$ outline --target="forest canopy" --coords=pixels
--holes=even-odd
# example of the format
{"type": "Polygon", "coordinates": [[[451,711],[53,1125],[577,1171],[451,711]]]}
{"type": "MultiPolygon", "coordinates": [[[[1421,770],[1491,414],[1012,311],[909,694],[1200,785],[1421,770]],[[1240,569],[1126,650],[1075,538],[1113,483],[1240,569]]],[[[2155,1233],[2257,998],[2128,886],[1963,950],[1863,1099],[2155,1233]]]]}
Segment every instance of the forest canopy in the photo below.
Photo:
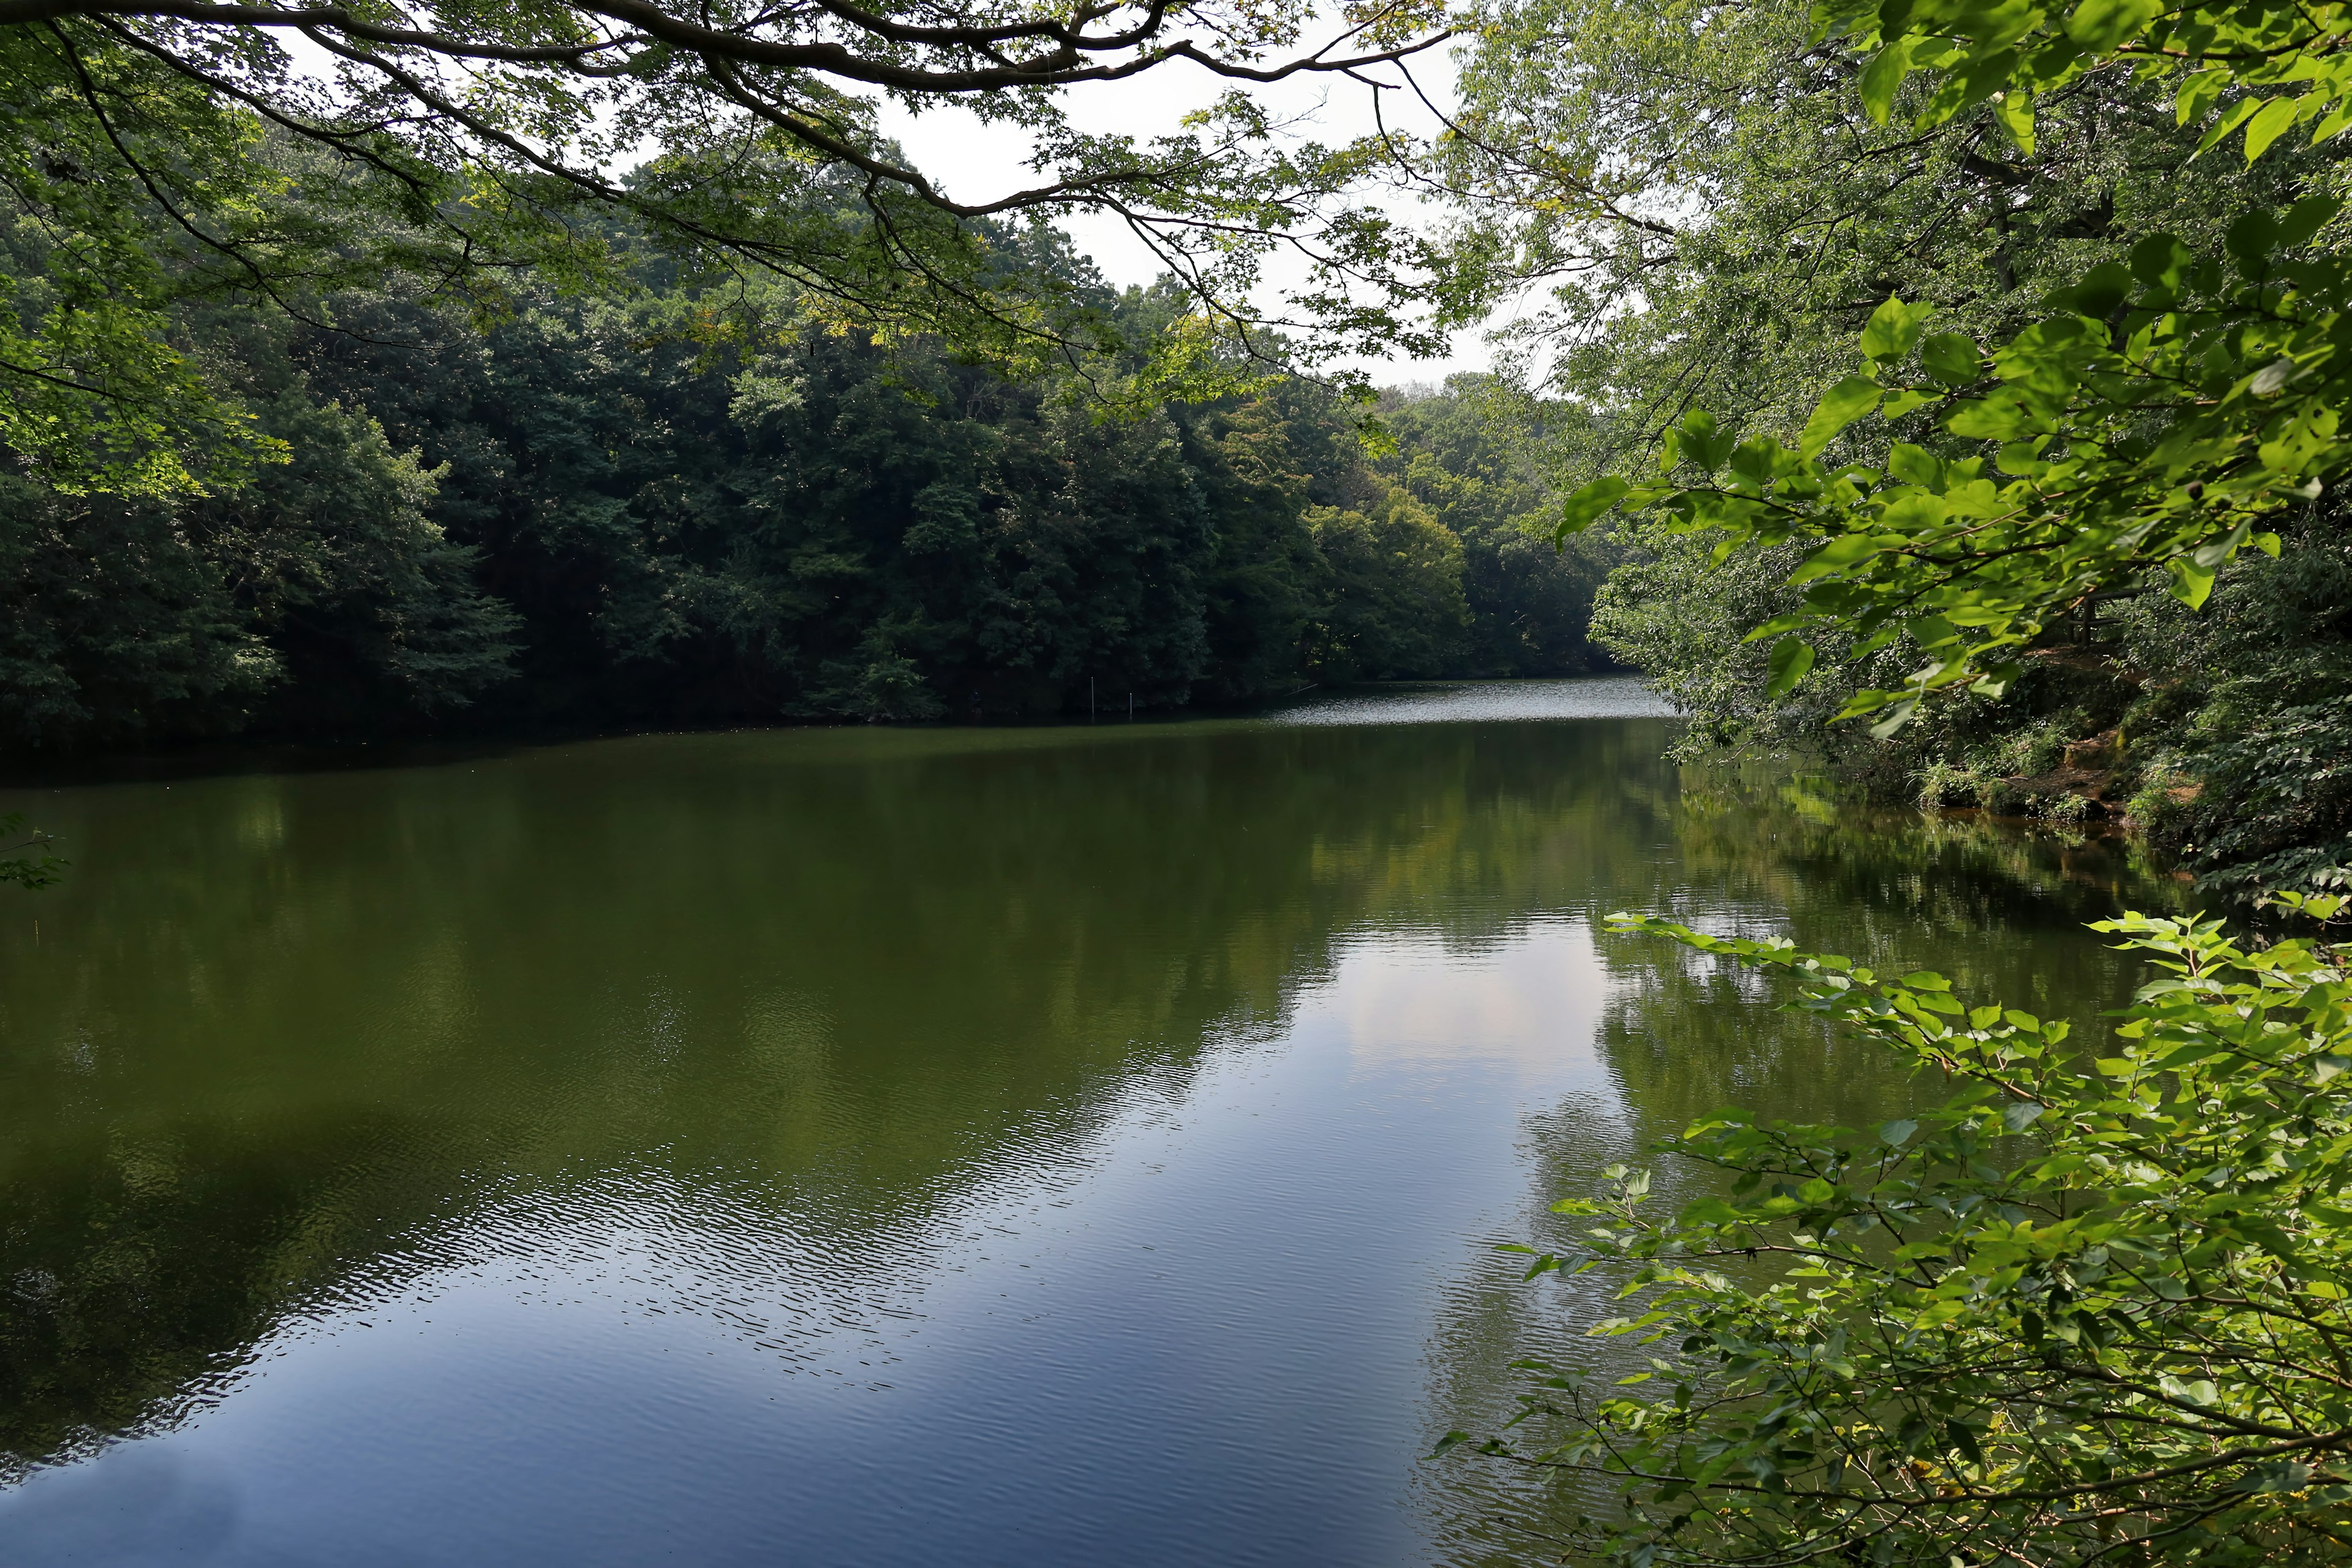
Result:
{"type": "MultiPolygon", "coordinates": [[[[649,250],[632,262],[630,293],[545,293],[494,321],[410,284],[334,294],[331,322],[238,305],[176,307],[173,336],[214,398],[278,456],[199,494],[75,493],[25,468],[0,478],[0,728],[12,746],[49,752],[241,735],[335,740],[435,731],[822,719],[1008,718],[1084,710],[1089,690],[1147,709],[1251,700],[1334,679],[1578,671],[1603,662],[1583,633],[1605,563],[1599,545],[1563,556],[1536,536],[1549,493],[1509,426],[1519,406],[1475,379],[1387,402],[1394,446],[1368,452],[1357,404],[1298,380],[1197,403],[1164,399],[1108,417],[1076,374],[1011,376],[935,339],[831,331],[794,318],[789,300],[698,291],[649,250]]],[[[1094,283],[1106,313],[1149,330],[1182,309],[1177,289],[1114,295],[1094,283]]]]}
{"type": "Polygon", "coordinates": [[[2336,886],[2352,862],[2342,464],[2343,13],[2275,5],[1681,5],[1675,0],[1531,0],[1496,7],[1464,55],[1460,132],[1431,151],[1453,202],[1444,288],[1459,320],[1518,289],[1533,293],[1511,329],[1512,376],[1577,410],[1549,447],[1567,534],[1599,527],[1629,552],[1600,595],[1593,636],[1651,677],[1693,720],[1683,754],[1802,751],[1829,759],[1885,797],[2055,820],[2128,819],[2213,883],[2239,891],[2336,886]]]}
{"type": "Polygon", "coordinates": [[[1068,711],[1092,690],[1153,707],[1253,699],[1332,679],[1575,671],[1606,662],[1582,634],[1608,547],[1559,555],[1537,541],[1549,501],[1517,400],[1480,383],[1390,402],[1390,434],[1360,376],[1315,377],[1335,354],[1417,342],[1410,250],[1355,190],[1370,151],[1286,138],[1245,95],[1148,134],[1079,133],[1068,101],[1172,67],[1242,85],[1400,65],[1444,38],[1445,17],[1395,5],[1327,18],[1299,8],[1207,5],[881,14],[840,5],[725,12],[562,5],[373,9],[40,4],[0,9],[6,211],[0,495],[0,735],[45,752],[232,735],[341,738],[443,728],[1004,716],[1068,711]],[[1029,134],[1034,178],[989,201],[959,202],[877,131],[879,101],[956,104],[1029,134]],[[1084,210],[1115,214],[1166,267],[1153,289],[1114,290],[1047,219],[1084,210]],[[1279,247],[1300,258],[1287,300],[1256,284],[1279,247]]]}

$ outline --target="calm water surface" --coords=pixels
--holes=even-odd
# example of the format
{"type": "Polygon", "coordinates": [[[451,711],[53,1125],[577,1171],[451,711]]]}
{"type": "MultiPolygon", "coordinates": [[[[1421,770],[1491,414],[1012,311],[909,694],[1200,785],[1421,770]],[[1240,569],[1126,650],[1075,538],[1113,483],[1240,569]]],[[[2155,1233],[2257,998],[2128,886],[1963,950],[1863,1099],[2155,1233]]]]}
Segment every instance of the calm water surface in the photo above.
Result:
{"type": "Polygon", "coordinates": [[[1912,1090],[1874,1056],[1772,1013],[1752,983],[1593,931],[1600,914],[1633,906],[1948,972],[2015,999],[2119,994],[2130,979],[2078,922],[2159,897],[2101,847],[1855,813],[1796,783],[1703,781],[1658,761],[1672,727],[1632,682],[1598,680],[1339,697],[1259,720],[1023,731],[792,731],[610,740],[419,766],[0,793],[68,840],[69,882],[0,903],[0,1556],[11,1564],[1388,1564],[1515,1561],[1550,1500],[1479,1462],[1421,1463],[1435,1436],[1509,1410],[1513,1357],[1550,1346],[1590,1358],[1591,1284],[1522,1285],[1493,1242],[1550,1236],[1546,1205],[1651,1137],[1729,1102],[1821,1117],[1891,1115],[1912,1090]]]}

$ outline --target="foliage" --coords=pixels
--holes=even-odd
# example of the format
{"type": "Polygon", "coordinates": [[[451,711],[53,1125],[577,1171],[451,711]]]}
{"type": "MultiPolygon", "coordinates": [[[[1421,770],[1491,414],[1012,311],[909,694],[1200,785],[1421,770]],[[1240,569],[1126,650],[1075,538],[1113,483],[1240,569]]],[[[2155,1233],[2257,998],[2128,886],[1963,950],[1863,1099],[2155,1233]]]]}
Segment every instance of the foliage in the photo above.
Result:
{"type": "MultiPolygon", "coordinates": [[[[1936,328],[1997,342],[2032,323],[2041,298],[2161,230],[2211,250],[2252,207],[2292,200],[2296,180],[2322,171],[2315,153],[2281,151],[2231,180],[2184,163],[2197,138],[2170,126],[2156,86],[2109,72],[2079,81],[2044,107],[2034,150],[2018,151],[1983,107],[1924,131],[1872,121],[1840,50],[1817,44],[1802,5],[1687,8],[1652,0],[1520,0],[1493,7],[1465,71],[1461,133],[1438,150],[1461,200],[1459,287],[1472,310],[1531,281],[1550,286],[1549,303],[1524,317],[1520,370],[1576,402],[1590,418],[1554,426],[1547,442],[1567,490],[1636,459],[1693,404],[1711,409],[1726,426],[1797,435],[1823,393],[1852,372],[1855,334],[1889,291],[1937,303],[1936,328]],[[1596,205],[1576,183],[1607,177],[1611,200],[1596,205]]],[[[1856,765],[1872,763],[1867,737],[1822,728],[1854,688],[1898,686],[1918,660],[1906,642],[1847,661],[1863,638],[1816,626],[1817,668],[1794,692],[1768,697],[1769,654],[1737,638],[1803,605],[1785,579],[1805,554],[1800,544],[1716,555],[1714,536],[1671,531],[1675,518],[1642,517],[1616,528],[1632,558],[1601,592],[1594,630],[1612,653],[1644,669],[1694,718],[1690,742],[1819,746],[1856,765]]],[[[1883,422],[1851,428],[1844,447],[1883,461],[1883,422]]]]}
{"type": "MultiPolygon", "coordinates": [[[[50,836],[35,830],[18,842],[0,847],[0,884],[12,884],[31,892],[52,885],[61,879],[66,860],[43,851],[43,847],[53,840],[50,836]]],[[[25,831],[25,819],[21,813],[0,814],[0,839],[13,839],[25,831]]]]}
{"type": "Polygon", "coordinates": [[[322,398],[285,359],[286,323],[236,310],[204,326],[217,397],[288,457],[213,496],[85,494],[0,477],[0,731],[19,747],[53,749],[232,731],[263,716],[284,725],[330,725],[371,713],[381,722],[461,707],[510,674],[517,619],[478,584],[478,553],[451,541],[435,518],[440,476],[389,445],[376,422],[322,398]]]}
{"type": "Polygon", "coordinates": [[[2352,879],[2352,699],[2340,695],[2309,705],[2272,710],[2242,731],[2220,737],[2197,754],[2199,788],[2212,798],[2208,809],[2197,813],[2184,848],[2223,871],[2221,881],[2256,888],[2341,886],[2352,879]]]}
{"type": "Polygon", "coordinates": [[[2342,177],[2326,139],[2340,128],[2333,14],[2244,7],[1991,8],[1967,3],[1684,10],[1646,0],[1520,0],[1493,6],[1466,72],[1463,120],[1435,161],[1464,204],[1456,298],[1481,307],[1508,286],[1549,282],[1554,297],[1522,334],[1552,384],[1587,401],[1596,417],[1554,449],[1578,496],[1563,515],[1569,537],[1607,511],[1653,504],[1615,526],[1633,556],[1598,597],[1595,637],[1654,679],[1694,719],[1685,752],[1718,745],[1813,748],[1895,793],[1927,766],[2011,776],[1997,752],[2005,731],[2079,720],[2069,738],[2089,742],[2134,713],[2106,760],[2119,799],[2156,772],[2174,780],[2134,811],[2219,886],[2322,886],[2335,863],[2320,712],[2297,638],[2333,647],[2322,568],[2263,563],[2256,546],[2293,551],[2338,458],[2334,329],[2346,284],[2331,220],[2342,177]],[[2274,633],[2200,636],[2137,595],[2154,588],[2232,616],[2275,593],[2274,633]],[[2235,788],[2265,768],[2273,783],[2247,820],[2224,822],[2235,788]],[[1654,447],[1664,467],[1654,476],[1628,465],[1654,447]],[[1877,734],[1822,721],[1870,716],[1877,734]]]}
{"type": "Polygon", "coordinates": [[[1396,447],[1370,455],[1370,468],[1404,489],[1462,542],[1462,588],[1470,616],[1455,670],[1480,676],[1546,676],[1591,669],[1606,662],[1588,637],[1595,594],[1620,552],[1601,540],[1582,539],[1561,550],[1548,538],[1556,503],[1539,455],[1549,430],[1581,422],[1559,403],[1517,397],[1498,377],[1456,374],[1438,392],[1386,393],[1378,406],[1381,423],[1396,447]]]}
{"type": "Polygon", "coordinates": [[[2291,202],[2295,180],[2326,169],[2318,154],[2283,150],[2233,179],[2187,161],[2197,136],[2173,128],[2157,87],[2112,71],[2079,80],[2044,109],[2033,151],[2018,151],[1983,108],[1924,130],[1874,121],[1855,89],[1848,51],[1822,40],[1799,0],[1728,8],[1659,0],[1500,0],[1480,9],[1481,29],[1464,63],[1458,133],[1432,149],[1433,170],[1457,195],[1450,290],[1466,317],[1511,299],[1518,370],[1588,409],[1591,421],[1553,430],[1554,454],[1572,485],[1639,460],[1688,406],[1706,407],[1725,425],[1796,435],[1826,389],[1852,371],[1855,336],[1889,291],[1937,305],[1937,328],[1999,342],[2032,322],[2041,297],[2163,230],[2209,251],[2244,211],[2291,202]]]}
{"type": "Polygon", "coordinates": [[[194,493],[255,456],[168,331],[173,299],[222,289],[311,312],[338,282],[397,268],[496,309],[520,271],[544,285],[613,281],[615,234],[655,246],[686,269],[783,282],[807,321],[935,334],[1025,371],[1102,355],[1121,342],[1086,283],[1051,264],[1046,216],[1082,209],[1118,217],[1148,239],[1190,289],[1195,309],[1167,331],[1127,343],[1148,353],[1147,388],[1234,386],[1253,362],[1424,341],[1404,311],[1412,259],[1384,218],[1346,195],[1377,145],[1328,147],[1284,136],[1238,84],[1351,72],[1412,55],[1442,37],[1442,16],[1420,4],[1391,4],[1332,24],[1321,48],[1301,46],[1312,13],[1293,3],[1055,11],[968,5],[898,16],[843,5],[762,10],[523,4],[420,5],[392,13],[90,0],[11,0],[0,5],[0,227],[56,286],[18,290],[0,315],[0,438],[76,486],[127,494],[194,493]],[[911,166],[878,128],[878,99],[911,110],[951,103],[1032,138],[1030,179],[1003,195],[960,202],[911,166]],[[1068,120],[1067,92],[1136,79],[1181,59],[1237,90],[1159,135],[1080,132],[1068,120]],[[1306,276],[1269,314],[1250,304],[1260,263],[1279,247],[1303,257],[1306,276]],[[1315,324],[1315,335],[1286,346],[1268,330],[1286,320],[1315,324]]]}
{"type": "MultiPolygon", "coordinates": [[[[1511,668],[1556,674],[1594,660],[1575,606],[1597,570],[1528,537],[1517,521],[1549,498],[1464,389],[1392,403],[1401,445],[1375,457],[1346,398],[1298,379],[1197,405],[1164,400],[1103,422],[1078,373],[1012,377],[931,339],[836,333],[801,322],[785,295],[708,289],[637,252],[626,298],[581,299],[547,288],[503,321],[436,299],[407,276],[332,296],[332,323],[183,301],[173,323],[219,398],[288,458],[207,497],[73,495],[29,478],[0,481],[0,728],[16,746],[54,752],[240,734],[337,738],[458,727],[498,730],[844,718],[890,721],[1027,716],[1134,700],[1146,710],[1254,699],[1318,680],[1461,673],[1480,647],[1508,649],[1511,668]],[[1436,511],[1474,530],[1482,563],[1525,546],[1528,570],[1472,577],[1471,550],[1436,511]]],[[[1182,297],[1171,288],[1104,298],[1142,336],[1175,318],[1182,297]]]]}
{"type": "Polygon", "coordinates": [[[2338,702],[2352,654],[2352,574],[2337,506],[2325,502],[2287,521],[2278,559],[2254,556],[2224,572],[2202,614],[2191,615],[2168,599],[2152,596],[2128,602],[2116,617],[2120,656],[2152,676],[2123,722],[2137,787],[2131,819],[2220,888],[2249,892],[2270,888],[2325,889],[2337,881],[2352,857],[2343,761],[2352,754],[2352,716],[2338,702]]]}
{"type": "MultiPolygon", "coordinates": [[[[1706,478],[1692,487],[1596,479],[1568,502],[1562,527],[1575,531],[1622,501],[1664,504],[1683,529],[1721,531],[1720,552],[1806,541],[1808,552],[1787,582],[1805,590],[1802,606],[1752,631],[1759,638],[1824,623],[1859,637],[1857,655],[1908,639],[1928,659],[1899,688],[1856,691],[1840,716],[1885,711],[1876,731],[1892,734],[1931,692],[1960,682],[1997,695],[2017,668],[2007,656],[2097,591],[2151,566],[2167,569],[2183,603],[2202,605],[2217,571],[2250,542],[2275,553],[2276,535],[2252,531],[2292,499],[2313,499],[2338,464],[2334,329],[2348,278],[2332,257],[2296,254],[2338,210],[2334,198],[2311,195],[2278,217],[2256,211],[2236,220],[2224,239],[2230,268],[2159,232],[2048,297],[2048,315],[1990,354],[1964,333],[1925,333],[1934,307],[1887,296],[1862,333],[1863,367],[1825,392],[1796,439],[1738,438],[1696,410],[1666,435],[1658,468],[1667,480],[1685,460],[1706,478]],[[1873,412],[1894,423],[1927,406],[1959,447],[1950,458],[1896,440],[1880,466],[1822,461],[1843,433],[1873,412]]],[[[1982,101],[2021,152],[2034,149],[2032,100],[2136,49],[2157,11],[2093,6],[2045,37],[2045,12],[1952,4],[1817,12],[1817,26],[1877,49],[1862,79],[1862,103],[1874,121],[1887,121],[1908,72],[1942,72],[1914,125],[1925,131],[1982,101]]],[[[2331,35],[2304,23],[2256,5],[2191,12],[2150,36],[2154,69],[2184,56],[2204,66],[2179,93],[2183,124],[2229,91],[2285,79],[2335,80],[2300,51],[2327,48],[2331,35]],[[2238,51],[2260,34],[2258,56],[2238,51]]],[[[2252,114],[2264,123],[2244,144],[2251,163],[2287,125],[2329,108],[2334,87],[2218,120],[2200,148],[2252,114]]],[[[1786,637],[1774,648],[1769,690],[1791,689],[1814,661],[1811,645],[1786,637]]],[[[2323,119],[2315,141],[2352,121],[2323,119]]]]}
{"type": "MultiPolygon", "coordinates": [[[[1888,299],[1863,337],[1868,370],[1832,387],[1794,447],[1761,437],[1737,444],[1696,411],[1668,434],[1659,466],[1668,475],[1684,461],[1725,481],[1635,491],[1625,480],[1599,479],[1569,506],[1573,525],[1630,494],[1669,505],[1682,527],[1722,532],[1722,550],[1805,542],[1810,549],[1787,581],[1805,590],[1802,607],[1750,633],[1763,638],[1825,622],[1861,638],[1857,653],[1907,640],[1928,659],[1899,689],[1865,689],[1846,700],[1841,718],[1885,710],[1876,731],[1891,735],[1929,693],[1961,682],[1997,696],[2019,668],[2005,656],[2101,588],[2160,565],[2184,604],[2201,605],[2219,569],[2248,544],[2275,554],[2277,536],[2253,528],[2290,499],[2310,500],[2341,459],[2334,437],[2333,300],[2347,287],[2342,263],[2286,258],[2337,210],[2333,199],[2312,198],[2279,220],[2242,218],[2230,237],[2237,287],[2168,235],[2141,242],[2130,272],[2113,265],[2050,301],[2057,312],[1986,360],[1975,343],[1957,334],[1922,335],[1930,310],[1888,299]],[[1999,447],[1999,456],[1945,457],[1896,441],[1879,468],[1824,462],[1822,454],[1848,425],[1876,410],[1894,419],[1929,404],[1951,436],[1999,447]],[[1881,385],[1881,376],[1917,350],[1926,384],[1881,385]]],[[[1771,689],[1791,689],[1811,667],[1811,645],[1787,637],[1774,647],[1771,689]]]]}
{"type": "Polygon", "coordinates": [[[0,27],[0,444],[33,465],[49,486],[64,493],[199,494],[275,454],[170,339],[168,311],[174,299],[236,268],[240,252],[280,250],[263,209],[276,184],[256,156],[260,125],[189,88],[154,62],[122,47],[78,48],[70,39],[19,26],[0,27]],[[217,230],[170,221],[200,209],[217,230]],[[75,112],[75,104],[104,104],[104,115],[75,112]]]}
{"type": "Polygon", "coordinates": [[[1403,489],[1388,488],[1365,502],[1365,510],[1318,508],[1306,516],[1317,549],[1332,571],[1333,605],[1319,621],[1310,657],[1316,668],[1340,681],[1442,670],[1459,656],[1459,636],[1470,618],[1462,590],[1462,542],[1403,489]]]}
{"type": "MultiPolygon", "coordinates": [[[[1658,1147],[1729,1178],[1667,1220],[1650,1218],[1651,1173],[1615,1167],[1609,1194],[1557,1206],[1598,1223],[1574,1254],[1538,1256],[1531,1270],[1604,1271],[1642,1304],[1592,1331],[1650,1347],[1651,1370],[1604,1386],[1573,1372],[1549,1374],[1515,1423],[1562,1428],[1535,1447],[1498,1436],[1482,1450],[1609,1479],[1625,1490],[1622,1514],[1584,1522],[1574,1548],[1625,1563],[2032,1562],[2336,1563],[2352,1530],[2352,1385],[2342,1367],[2352,1215],[2342,1206],[2352,1137],[2352,1003],[2340,950],[2321,941],[2242,945],[2209,920],[2129,915],[2096,925],[2158,966],[2091,1071],[2074,1051],[2068,1025],[1996,1005],[1969,1005],[1933,973],[1885,976],[1780,942],[1716,937],[1654,918],[1614,916],[1612,924],[1797,980],[1795,1008],[1837,1023],[1955,1087],[1941,1102],[1870,1131],[1710,1115],[1658,1147]]],[[[2286,900],[2325,920],[2339,900],[2286,900]]]]}

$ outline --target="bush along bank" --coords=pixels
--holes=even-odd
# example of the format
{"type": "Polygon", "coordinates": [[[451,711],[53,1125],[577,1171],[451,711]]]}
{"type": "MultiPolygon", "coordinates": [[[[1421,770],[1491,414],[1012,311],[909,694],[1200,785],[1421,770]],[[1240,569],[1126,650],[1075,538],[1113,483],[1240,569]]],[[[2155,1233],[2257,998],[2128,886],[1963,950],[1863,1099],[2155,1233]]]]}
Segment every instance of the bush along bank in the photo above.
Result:
{"type": "MultiPolygon", "coordinates": [[[[2155,975],[2091,1062],[2064,1022],[1960,996],[1933,973],[1889,976],[1780,942],[1717,938],[1654,918],[1612,916],[1618,932],[1654,934],[1794,984],[1790,1005],[1876,1043],[1946,1086],[1941,1099],[1873,1129],[1766,1121],[1732,1110],[1705,1118],[1653,1152],[1717,1175],[1670,1216],[1655,1213],[1651,1172],[1612,1167],[1607,1191],[1554,1205],[1591,1226],[1573,1250],[1536,1256],[1528,1276],[1563,1270],[1616,1280],[1631,1307],[1591,1330],[1638,1348],[1634,1376],[1526,1363],[1539,1377],[1510,1427],[1482,1441],[1455,1431],[1443,1444],[1608,1483],[1622,1507],[1567,1522],[1566,1557],[1614,1563],[2198,1563],[2205,1568],[2341,1563],[2352,1535],[2352,994],[2343,946],[2319,939],[2243,945],[2214,921],[2128,915],[2093,926],[2148,960],[2155,975]]],[[[2343,900],[2287,895],[2288,908],[2328,920],[2343,900]]]]}

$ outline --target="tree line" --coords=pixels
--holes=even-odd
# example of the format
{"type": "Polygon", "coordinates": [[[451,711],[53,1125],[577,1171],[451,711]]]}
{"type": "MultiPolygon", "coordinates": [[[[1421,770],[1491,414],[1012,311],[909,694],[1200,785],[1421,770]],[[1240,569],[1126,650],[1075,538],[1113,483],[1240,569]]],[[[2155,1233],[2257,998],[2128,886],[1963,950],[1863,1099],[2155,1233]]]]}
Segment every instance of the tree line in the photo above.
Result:
{"type": "MultiPolygon", "coordinates": [[[[1584,634],[1606,547],[1560,553],[1533,534],[1550,497],[1512,406],[1475,378],[1364,406],[1314,381],[1276,375],[1207,401],[1168,396],[1108,409],[1085,377],[1118,374],[1118,363],[1015,375],[933,335],[834,331],[793,319],[789,297],[695,288],[643,258],[620,289],[537,293],[491,320],[400,284],[329,295],[310,320],[261,303],[182,307],[171,329],[222,402],[283,453],[201,493],[77,494],[22,463],[0,480],[0,735],[15,750],[48,752],[235,736],[336,740],[432,732],[824,720],[998,720],[1083,711],[1090,698],[1151,710],[1249,701],[1321,682],[1406,677],[1560,674],[1608,665],[1584,634]]],[[[1113,295],[1090,278],[1107,316],[1150,332],[1178,311],[1168,289],[1113,295]]]]}

